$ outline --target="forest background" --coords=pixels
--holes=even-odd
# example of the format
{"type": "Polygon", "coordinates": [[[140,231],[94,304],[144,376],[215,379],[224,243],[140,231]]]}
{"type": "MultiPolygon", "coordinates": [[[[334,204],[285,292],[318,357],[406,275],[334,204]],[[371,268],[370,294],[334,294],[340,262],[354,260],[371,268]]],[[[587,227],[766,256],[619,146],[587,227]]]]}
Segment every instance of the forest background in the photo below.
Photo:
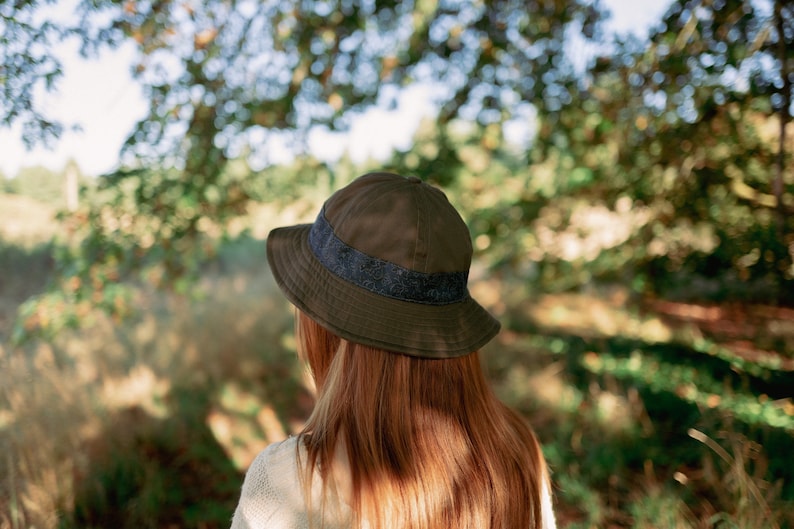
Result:
{"type": "Polygon", "coordinates": [[[676,0],[646,38],[606,36],[603,5],[588,1],[221,1],[199,2],[80,1],[73,26],[48,21],[45,1],[0,4],[0,104],[4,124],[20,126],[29,145],[55,142],[65,126],[50,117],[36,95],[56,87],[61,67],[51,49],[75,38],[87,56],[127,42],[137,46],[135,73],[150,106],[122,148],[120,168],[99,178],[83,178],[72,163],[61,173],[30,167],[3,183],[0,217],[0,527],[227,527],[245,469],[260,448],[299,429],[312,404],[311,388],[294,356],[291,315],[265,270],[263,239],[273,225],[311,220],[324,196],[370,168],[417,175],[442,187],[468,220],[477,254],[470,289],[502,319],[505,329],[484,354],[497,393],[534,424],[553,470],[561,527],[791,527],[794,522],[794,400],[794,191],[792,109],[794,10],[786,1],[676,0]],[[310,130],[345,130],[368,106],[396,101],[401,89],[418,84],[431,85],[438,114],[422,122],[411,143],[383,161],[325,163],[307,149],[310,130]],[[271,164],[263,147],[274,133],[288,140],[297,156],[288,163],[271,164]],[[593,53],[578,61],[566,51],[574,39],[593,53]],[[62,190],[66,181],[81,182],[77,204],[62,190]]]}

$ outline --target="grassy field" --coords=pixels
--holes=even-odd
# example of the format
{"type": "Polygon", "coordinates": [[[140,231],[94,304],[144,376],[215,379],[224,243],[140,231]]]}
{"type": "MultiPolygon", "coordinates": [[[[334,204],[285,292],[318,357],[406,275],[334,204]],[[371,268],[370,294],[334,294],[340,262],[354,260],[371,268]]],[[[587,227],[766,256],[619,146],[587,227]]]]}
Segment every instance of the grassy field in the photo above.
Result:
{"type": "MultiPolygon", "coordinates": [[[[18,305],[46,288],[53,269],[51,238],[59,229],[49,208],[14,197],[0,197],[0,528],[227,528],[246,467],[261,448],[300,429],[313,404],[311,387],[295,357],[290,310],[267,272],[262,236],[269,226],[301,220],[308,206],[290,214],[263,209],[251,221],[259,230],[226,244],[216,259],[205,268],[195,292],[189,297],[133,285],[135,313],[119,322],[94,309],[82,315],[82,328],[60,332],[55,338],[12,347],[10,338],[18,305]]],[[[560,527],[712,528],[794,527],[794,470],[790,455],[794,446],[794,311],[786,308],[738,305],[707,306],[636,298],[619,286],[601,286],[577,293],[543,295],[515,278],[474,274],[472,293],[499,316],[506,328],[483,354],[499,396],[524,414],[536,428],[553,469],[560,527]]]]}

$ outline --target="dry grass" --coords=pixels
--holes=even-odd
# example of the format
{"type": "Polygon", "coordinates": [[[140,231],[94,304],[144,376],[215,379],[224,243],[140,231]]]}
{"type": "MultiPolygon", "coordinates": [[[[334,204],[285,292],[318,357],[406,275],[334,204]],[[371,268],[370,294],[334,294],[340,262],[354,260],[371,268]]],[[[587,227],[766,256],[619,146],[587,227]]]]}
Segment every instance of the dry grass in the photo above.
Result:
{"type": "Polygon", "coordinates": [[[703,432],[691,428],[688,433],[694,439],[704,444],[711,452],[705,459],[700,481],[711,493],[714,501],[709,503],[707,512],[712,511],[707,521],[714,525],[741,528],[750,527],[780,529],[781,523],[786,523],[783,513],[774,508],[779,499],[782,482],[770,483],[764,478],[767,474],[767,461],[761,445],[731,430],[719,432],[722,438],[719,442],[703,432]]]}
{"type": "Polygon", "coordinates": [[[189,300],[160,293],[138,290],[136,304],[141,310],[135,319],[119,326],[98,312],[90,314],[90,327],[62,333],[50,343],[38,343],[16,348],[0,345],[0,466],[0,529],[59,527],[59,519],[72,512],[87,484],[96,479],[97,463],[119,455],[119,450],[145,450],[139,445],[129,445],[124,438],[152,437],[151,425],[189,416],[210,432],[238,471],[246,468],[255,454],[266,444],[278,440],[298,428],[312,400],[300,384],[301,375],[289,351],[290,315],[263,264],[254,272],[240,271],[225,275],[211,274],[199,286],[200,299],[189,300]]]}
{"type": "Polygon", "coordinates": [[[57,211],[54,207],[25,196],[0,193],[0,240],[14,244],[29,247],[48,241],[59,232],[59,226],[55,219],[57,211]]]}
{"type": "MultiPolygon", "coordinates": [[[[204,450],[178,470],[195,478],[220,461],[229,462],[231,481],[227,498],[237,496],[242,472],[261,448],[299,429],[312,403],[291,349],[291,315],[266,269],[263,240],[247,240],[209,269],[190,298],[136,287],[134,294],[135,316],[119,325],[97,309],[82,315],[82,329],[62,332],[53,340],[12,347],[8,338],[17,307],[30,296],[42,292],[51,274],[50,240],[60,232],[53,209],[25,197],[0,195],[0,262],[4,269],[0,277],[0,480],[0,529],[70,527],[71,520],[113,525],[109,518],[99,520],[78,512],[90,503],[104,502],[113,491],[95,489],[126,485],[109,481],[128,480],[128,486],[142,488],[136,466],[170,465],[187,449],[204,450]]],[[[309,204],[284,210],[261,205],[235,230],[247,229],[261,235],[277,224],[308,220],[309,204]]],[[[137,490],[133,503],[163,503],[169,491],[137,490]]],[[[147,514],[126,513],[128,519],[150,524],[159,507],[153,504],[147,514]]],[[[211,479],[204,479],[207,497],[216,494],[211,479]]],[[[229,501],[213,514],[225,519],[229,501]]],[[[88,506],[94,510],[113,511],[114,505],[88,506]]]]}

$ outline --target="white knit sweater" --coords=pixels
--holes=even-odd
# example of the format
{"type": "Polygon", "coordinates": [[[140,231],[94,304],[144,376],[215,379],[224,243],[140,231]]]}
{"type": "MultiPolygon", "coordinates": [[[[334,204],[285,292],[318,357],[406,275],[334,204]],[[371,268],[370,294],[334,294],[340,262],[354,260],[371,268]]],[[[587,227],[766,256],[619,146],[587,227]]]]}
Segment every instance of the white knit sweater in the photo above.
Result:
{"type": "MultiPolygon", "coordinates": [[[[309,519],[299,476],[296,454],[298,437],[291,437],[286,440],[269,446],[258,455],[248,470],[242,489],[241,497],[232,521],[231,529],[309,529],[309,519]]],[[[351,513],[347,505],[342,504],[335,510],[329,511],[327,505],[323,525],[324,529],[341,529],[350,525],[351,513]]],[[[544,486],[542,501],[543,529],[557,529],[549,491],[544,486]]],[[[316,475],[312,482],[312,507],[316,522],[315,526],[320,527],[321,485],[320,480],[316,475]]],[[[301,458],[306,455],[305,449],[301,446],[301,458]]]]}

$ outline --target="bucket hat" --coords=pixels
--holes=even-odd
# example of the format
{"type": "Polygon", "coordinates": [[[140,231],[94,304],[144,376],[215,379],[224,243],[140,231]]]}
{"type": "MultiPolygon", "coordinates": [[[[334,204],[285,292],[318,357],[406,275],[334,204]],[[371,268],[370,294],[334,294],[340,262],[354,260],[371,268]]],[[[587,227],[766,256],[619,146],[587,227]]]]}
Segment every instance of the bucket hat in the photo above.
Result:
{"type": "Polygon", "coordinates": [[[498,333],[501,324],[470,296],[467,285],[472,253],[471,239],[467,226],[443,192],[418,178],[380,172],[361,176],[335,193],[325,202],[314,223],[278,228],[270,232],[267,241],[267,257],[275,280],[289,301],[319,324],[344,339],[392,352],[427,358],[461,357],[480,348],[498,333]]]}

